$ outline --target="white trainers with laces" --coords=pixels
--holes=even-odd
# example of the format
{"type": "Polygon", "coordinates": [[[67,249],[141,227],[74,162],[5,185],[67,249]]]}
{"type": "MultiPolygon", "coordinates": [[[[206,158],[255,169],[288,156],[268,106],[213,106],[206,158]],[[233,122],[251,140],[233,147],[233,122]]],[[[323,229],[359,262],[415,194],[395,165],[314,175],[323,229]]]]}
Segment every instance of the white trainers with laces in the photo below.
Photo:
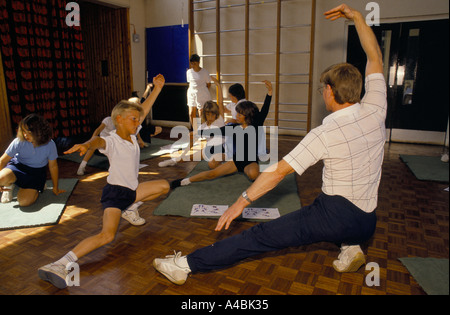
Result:
{"type": "Polygon", "coordinates": [[[132,205],[128,208],[122,213],[122,218],[123,218],[133,225],[138,226],[140,226],[146,223],[145,219],[144,219],[139,216],[138,207],[144,202],[137,202],[132,205]]]}
{"type": "Polygon", "coordinates": [[[68,275],[68,271],[64,265],[62,264],[55,263],[51,263],[51,264],[46,265],[38,269],[38,275],[42,280],[47,281],[51,283],[56,287],[60,289],[63,289],[67,287],[67,282],[66,280],[68,275]]]}
{"type": "Polygon", "coordinates": [[[164,258],[158,258],[154,259],[153,264],[154,268],[162,274],[167,278],[173,283],[179,285],[183,285],[186,281],[188,276],[191,271],[188,264],[185,256],[181,257],[181,252],[175,253],[174,251],[175,255],[169,255],[164,258]]]}
{"type": "Polygon", "coordinates": [[[349,245],[342,245],[341,248],[341,252],[339,255],[337,260],[334,260],[332,264],[334,269],[338,272],[344,273],[345,272],[356,272],[360,267],[366,263],[365,257],[359,245],[347,246],[349,245]]]}

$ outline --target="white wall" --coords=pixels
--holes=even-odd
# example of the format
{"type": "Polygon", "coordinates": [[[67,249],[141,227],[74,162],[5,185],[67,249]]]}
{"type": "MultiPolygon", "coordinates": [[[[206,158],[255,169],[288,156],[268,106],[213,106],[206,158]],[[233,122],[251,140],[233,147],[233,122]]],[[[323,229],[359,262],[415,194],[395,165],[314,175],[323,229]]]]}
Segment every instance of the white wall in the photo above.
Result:
{"type": "MultiPolygon", "coordinates": [[[[343,0],[319,0],[317,2],[315,60],[314,65],[314,91],[319,87],[319,80],[321,72],[330,65],[341,62],[345,62],[346,58],[346,54],[347,36],[346,32],[347,28],[345,20],[341,19],[333,22],[328,21],[323,17],[323,13],[329,9],[341,4],[343,0]]],[[[448,18],[449,10],[449,1],[445,0],[376,0],[380,7],[381,23],[390,23],[394,22],[424,20],[440,18],[448,18]]],[[[316,92],[313,96],[313,103],[312,122],[313,126],[319,125],[327,114],[320,96],[316,92]]],[[[366,5],[369,1],[353,0],[346,0],[347,4],[364,13],[366,5]]]]}
{"type": "MultiPolygon", "coordinates": [[[[183,22],[188,24],[188,0],[102,0],[101,2],[130,8],[130,22],[136,25],[136,30],[141,38],[140,44],[132,43],[132,56],[134,89],[142,92],[144,88],[145,70],[145,28],[174,25],[179,25],[183,22]]],[[[342,0],[317,0],[314,71],[313,86],[315,92],[319,86],[320,73],[331,64],[342,62],[346,60],[347,31],[347,23],[343,20],[331,22],[326,20],[322,13],[342,3],[342,0]]],[[[376,0],[380,7],[381,23],[386,23],[444,18],[448,18],[449,10],[449,0],[376,0]]],[[[320,125],[324,117],[328,114],[324,107],[323,101],[318,93],[313,93],[312,106],[312,127],[320,125]]],[[[347,0],[346,3],[364,13],[366,4],[371,1],[347,0]]],[[[293,43],[299,38],[292,38],[293,43]]],[[[295,18],[290,17],[294,23],[295,18]]]]}
{"type": "Polygon", "coordinates": [[[181,25],[183,21],[187,26],[188,24],[189,11],[188,4],[188,0],[145,0],[146,6],[145,10],[146,14],[146,27],[158,27],[176,25],[181,25]]]}

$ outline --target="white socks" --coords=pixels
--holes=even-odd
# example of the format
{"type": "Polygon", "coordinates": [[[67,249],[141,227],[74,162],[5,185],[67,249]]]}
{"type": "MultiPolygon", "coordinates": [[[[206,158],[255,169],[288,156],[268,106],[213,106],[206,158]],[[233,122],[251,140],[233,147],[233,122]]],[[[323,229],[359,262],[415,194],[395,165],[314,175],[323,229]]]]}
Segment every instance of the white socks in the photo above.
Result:
{"type": "Polygon", "coordinates": [[[158,164],[159,167],[163,167],[174,166],[177,164],[177,161],[173,159],[169,159],[164,161],[163,161],[158,164]]]}
{"type": "Polygon", "coordinates": [[[186,186],[190,184],[191,182],[189,178],[186,178],[181,181],[181,186],[186,186]]]}
{"type": "Polygon", "coordinates": [[[77,171],[77,175],[81,175],[80,176],[84,175],[85,171],[85,168],[87,164],[87,162],[83,160],[80,164],[80,165],[77,171]]]}
{"type": "Polygon", "coordinates": [[[78,259],[78,257],[71,251],[70,251],[63,257],[59,260],[54,263],[65,265],[63,266],[67,266],[69,263],[73,263],[77,261],[78,259]]]}
{"type": "Polygon", "coordinates": [[[138,202],[137,202],[133,204],[126,209],[126,211],[133,211],[137,210],[139,206],[143,204],[143,203],[144,202],[140,201],[138,202]]]}
{"type": "Polygon", "coordinates": [[[4,186],[4,189],[9,189],[2,192],[1,197],[1,203],[8,203],[12,201],[13,197],[14,184],[13,184],[9,186],[4,186]]]}

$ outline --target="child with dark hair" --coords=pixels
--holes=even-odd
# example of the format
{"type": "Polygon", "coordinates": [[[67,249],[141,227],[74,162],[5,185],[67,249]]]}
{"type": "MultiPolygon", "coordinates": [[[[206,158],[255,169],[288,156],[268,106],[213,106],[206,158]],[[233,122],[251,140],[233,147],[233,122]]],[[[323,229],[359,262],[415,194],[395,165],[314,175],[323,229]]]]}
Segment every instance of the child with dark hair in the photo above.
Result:
{"type": "MultiPolygon", "coordinates": [[[[215,77],[211,76],[211,79],[216,86],[218,93],[218,98],[217,103],[212,101],[208,101],[204,104],[201,119],[202,123],[197,130],[198,135],[194,135],[194,131],[190,133],[190,142],[194,144],[195,137],[196,137],[203,132],[207,141],[206,145],[203,149],[203,157],[208,161],[210,169],[218,166],[220,162],[224,159],[222,155],[224,154],[223,140],[223,136],[214,136],[214,131],[224,126],[225,126],[224,119],[223,94],[221,84],[215,77]],[[208,131],[212,131],[212,135],[208,134],[208,131]]],[[[172,156],[172,158],[158,163],[159,167],[163,167],[174,166],[178,163],[185,160],[192,148],[189,146],[178,156],[172,156]]]]}
{"type": "Polygon", "coordinates": [[[226,114],[231,114],[232,118],[226,121],[227,125],[229,123],[236,123],[236,106],[241,102],[246,101],[246,95],[244,87],[240,84],[239,83],[235,83],[229,87],[228,91],[231,102],[226,105],[225,110],[226,114]]]}
{"type": "Polygon", "coordinates": [[[187,93],[187,103],[189,110],[189,116],[191,125],[194,131],[196,128],[194,125],[194,120],[197,116],[198,111],[200,117],[203,106],[206,102],[211,100],[211,95],[209,91],[210,85],[210,75],[208,71],[200,66],[200,58],[197,54],[193,54],[190,58],[190,69],[187,70],[186,75],[189,86],[187,93]]]}
{"type": "Polygon", "coordinates": [[[260,111],[254,103],[249,101],[243,101],[236,106],[236,117],[237,123],[228,125],[220,128],[222,135],[226,135],[226,128],[233,128],[232,143],[231,141],[232,148],[227,152],[232,154],[232,159],[228,160],[211,170],[199,173],[189,178],[177,179],[171,183],[171,187],[175,188],[188,185],[194,182],[198,182],[206,180],[210,180],[238,172],[244,173],[250,180],[254,181],[260,174],[258,159],[260,132],[260,127],[262,127],[269,111],[272,97],[272,86],[271,82],[266,80],[264,83],[268,91],[263,105],[260,111]]]}
{"type": "Polygon", "coordinates": [[[30,114],[21,121],[19,125],[16,139],[14,139],[0,159],[0,190],[2,193],[1,203],[7,203],[12,201],[14,184],[19,187],[17,198],[20,206],[30,206],[38,199],[39,192],[43,192],[47,177],[46,167],[48,164],[53,185],[53,194],[58,195],[65,191],[58,189],[58,170],[57,159],[58,155],[56,146],[52,139],[52,129],[48,122],[41,116],[34,114],[30,114]]]}

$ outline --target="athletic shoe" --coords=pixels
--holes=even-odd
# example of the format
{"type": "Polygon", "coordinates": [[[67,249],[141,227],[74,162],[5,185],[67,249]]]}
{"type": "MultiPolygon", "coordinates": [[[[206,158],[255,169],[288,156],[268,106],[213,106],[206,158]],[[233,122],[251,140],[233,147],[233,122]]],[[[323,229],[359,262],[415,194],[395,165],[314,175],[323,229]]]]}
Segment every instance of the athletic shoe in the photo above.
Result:
{"type": "Polygon", "coordinates": [[[38,274],[41,279],[45,281],[47,281],[51,283],[56,287],[60,289],[63,289],[67,287],[67,284],[66,279],[68,275],[68,271],[64,265],[62,264],[52,263],[38,269],[38,274]]]}
{"type": "Polygon", "coordinates": [[[184,257],[181,257],[181,252],[175,253],[175,255],[169,255],[164,258],[158,258],[154,259],[153,264],[154,268],[162,274],[167,278],[173,283],[179,285],[183,285],[186,281],[188,276],[191,271],[190,268],[183,266],[187,264],[184,257]]]}
{"type": "Polygon", "coordinates": [[[345,272],[357,272],[360,267],[366,263],[365,257],[359,245],[354,246],[341,246],[341,252],[338,257],[338,260],[333,261],[333,268],[338,272],[344,273],[345,272]]]}
{"type": "Polygon", "coordinates": [[[144,202],[139,202],[135,203],[126,210],[122,212],[122,218],[123,218],[133,225],[138,226],[145,224],[146,220],[142,218],[139,216],[138,207],[144,202]]]}

